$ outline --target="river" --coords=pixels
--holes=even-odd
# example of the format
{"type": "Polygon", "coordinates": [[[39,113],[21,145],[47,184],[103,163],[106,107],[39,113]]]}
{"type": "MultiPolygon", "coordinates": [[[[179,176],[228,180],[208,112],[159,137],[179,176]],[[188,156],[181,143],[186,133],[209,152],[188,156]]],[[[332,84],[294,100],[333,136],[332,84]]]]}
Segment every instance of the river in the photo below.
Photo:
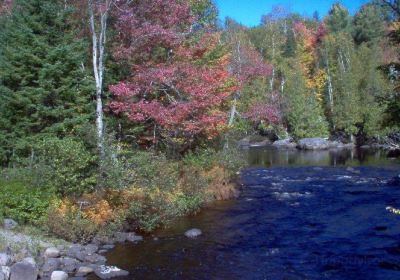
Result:
{"type": "Polygon", "coordinates": [[[107,254],[108,263],[129,271],[131,276],[117,279],[230,279],[375,279],[400,279],[400,216],[386,210],[387,206],[400,207],[400,186],[389,186],[388,181],[400,173],[400,160],[388,158],[385,151],[327,151],[315,152],[283,151],[267,148],[244,151],[250,165],[242,171],[243,188],[239,200],[218,202],[209,206],[197,215],[179,220],[169,228],[160,230],[145,238],[144,242],[137,244],[121,244],[107,254]],[[188,239],[182,234],[189,228],[200,228],[204,234],[196,239],[188,239]]]}

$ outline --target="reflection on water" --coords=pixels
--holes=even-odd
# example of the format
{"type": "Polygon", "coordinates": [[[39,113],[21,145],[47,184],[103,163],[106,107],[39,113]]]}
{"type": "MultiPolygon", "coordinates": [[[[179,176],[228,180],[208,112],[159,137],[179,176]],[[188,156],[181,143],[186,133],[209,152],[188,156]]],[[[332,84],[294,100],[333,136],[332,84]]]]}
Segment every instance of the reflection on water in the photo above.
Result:
{"type": "Polygon", "coordinates": [[[218,202],[206,208],[198,215],[181,219],[167,229],[162,229],[149,236],[140,244],[120,244],[107,255],[108,263],[130,271],[131,275],[120,280],[136,279],[144,280],[163,279],[222,279],[232,280],[279,279],[349,279],[372,280],[400,279],[400,217],[386,211],[386,206],[400,207],[400,187],[389,186],[386,182],[399,173],[399,160],[388,159],[384,151],[324,151],[316,152],[282,151],[267,148],[250,150],[248,155],[250,167],[242,171],[243,188],[240,198],[234,201],[218,202]],[[189,228],[201,228],[203,236],[193,240],[187,238],[182,234],[189,228]]]}
{"type": "Polygon", "coordinates": [[[271,147],[266,147],[264,148],[256,148],[248,150],[248,161],[251,166],[263,166],[267,167],[280,166],[340,166],[381,165],[389,165],[400,160],[393,158],[388,158],[388,152],[383,150],[376,150],[356,149],[352,150],[346,149],[339,149],[319,151],[302,151],[294,149],[292,150],[282,150],[271,147]]]}

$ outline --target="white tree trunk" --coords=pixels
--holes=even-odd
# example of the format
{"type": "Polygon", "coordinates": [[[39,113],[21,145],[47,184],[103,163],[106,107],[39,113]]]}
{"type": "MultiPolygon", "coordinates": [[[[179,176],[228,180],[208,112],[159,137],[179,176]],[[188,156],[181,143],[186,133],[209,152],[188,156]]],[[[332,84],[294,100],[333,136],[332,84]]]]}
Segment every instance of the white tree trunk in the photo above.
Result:
{"type": "Polygon", "coordinates": [[[108,13],[112,3],[112,1],[105,1],[105,8],[100,14],[100,30],[98,33],[96,30],[95,17],[95,5],[92,0],[88,0],[89,13],[90,21],[90,29],[92,37],[92,59],[93,69],[96,86],[96,119],[97,141],[100,157],[103,158],[104,156],[104,135],[103,112],[103,103],[102,101],[103,93],[104,61],[105,57],[105,50],[108,13]]]}

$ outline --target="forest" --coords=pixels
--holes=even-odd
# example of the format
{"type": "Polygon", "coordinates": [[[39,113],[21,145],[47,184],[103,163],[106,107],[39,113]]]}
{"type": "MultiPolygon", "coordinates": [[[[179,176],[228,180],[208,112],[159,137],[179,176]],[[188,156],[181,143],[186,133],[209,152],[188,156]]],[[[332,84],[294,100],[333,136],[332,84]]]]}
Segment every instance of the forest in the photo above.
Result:
{"type": "Polygon", "coordinates": [[[235,141],[249,135],[262,135],[274,140],[320,137],[358,145],[378,144],[399,148],[400,116],[400,63],[399,58],[400,26],[400,1],[370,1],[353,15],[340,3],[334,4],[326,17],[320,18],[317,12],[311,17],[305,17],[278,6],[263,16],[258,26],[247,27],[230,18],[219,22],[217,6],[210,0],[2,0],[0,4],[0,217],[13,219],[21,224],[37,227],[50,234],[74,242],[87,242],[96,237],[127,229],[149,232],[181,216],[196,212],[209,201],[235,198],[237,173],[244,162],[237,152],[235,141]]]}

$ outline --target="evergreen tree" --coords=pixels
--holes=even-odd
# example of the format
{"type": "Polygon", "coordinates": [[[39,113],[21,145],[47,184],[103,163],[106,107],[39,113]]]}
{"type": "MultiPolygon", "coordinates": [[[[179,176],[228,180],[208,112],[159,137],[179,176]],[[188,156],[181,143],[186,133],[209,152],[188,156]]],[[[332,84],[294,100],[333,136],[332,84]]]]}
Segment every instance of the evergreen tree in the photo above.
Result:
{"type": "Polygon", "coordinates": [[[50,135],[62,137],[72,133],[88,120],[92,111],[91,92],[93,92],[93,84],[89,74],[85,69],[86,55],[87,46],[84,41],[77,39],[71,23],[69,17],[73,11],[64,6],[64,1],[58,0],[17,0],[11,13],[2,23],[0,33],[0,95],[2,101],[0,105],[0,162],[5,163],[14,155],[25,156],[30,153],[30,145],[37,139],[50,135]]]}
{"type": "Polygon", "coordinates": [[[347,9],[337,2],[336,4],[334,4],[329,12],[329,15],[326,17],[325,22],[330,32],[335,33],[343,31],[348,31],[350,27],[351,19],[351,18],[347,9]]]}
{"type": "Polygon", "coordinates": [[[373,44],[377,43],[382,37],[384,34],[384,29],[383,20],[379,12],[379,8],[374,5],[366,5],[354,16],[354,26],[352,34],[355,41],[358,44],[364,43],[373,44]]]}

